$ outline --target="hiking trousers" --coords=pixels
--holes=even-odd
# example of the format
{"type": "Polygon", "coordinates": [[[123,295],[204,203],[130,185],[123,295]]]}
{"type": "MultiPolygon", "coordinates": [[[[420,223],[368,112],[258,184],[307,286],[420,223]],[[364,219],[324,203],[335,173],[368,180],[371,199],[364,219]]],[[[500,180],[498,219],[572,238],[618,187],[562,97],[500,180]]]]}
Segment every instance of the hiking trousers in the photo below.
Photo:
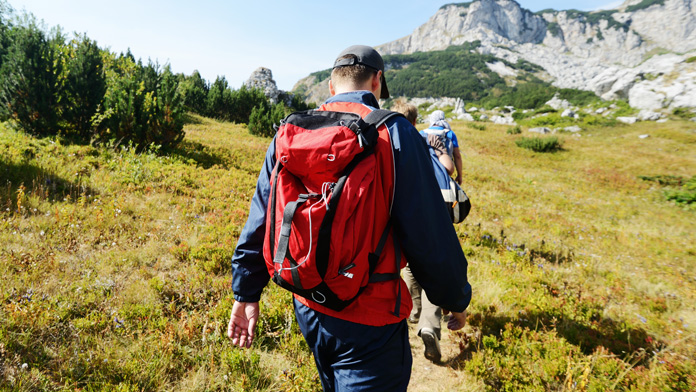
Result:
{"type": "Polygon", "coordinates": [[[300,303],[295,298],[294,303],[296,316],[301,332],[313,353],[324,391],[406,391],[410,379],[412,359],[406,320],[394,324],[378,327],[359,324],[335,318],[316,311],[300,303]]]}
{"type": "Polygon", "coordinates": [[[431,303],[423,289],[413,276],[408,265],[403,270],[403,276],[412,298],[413,304],[413,309],[410,316],[418,319],[418,337],[423,328],[430,328],[436,335],[438,340],[441,340],[441,329],[442,309],[438,306],[431,303]]]}

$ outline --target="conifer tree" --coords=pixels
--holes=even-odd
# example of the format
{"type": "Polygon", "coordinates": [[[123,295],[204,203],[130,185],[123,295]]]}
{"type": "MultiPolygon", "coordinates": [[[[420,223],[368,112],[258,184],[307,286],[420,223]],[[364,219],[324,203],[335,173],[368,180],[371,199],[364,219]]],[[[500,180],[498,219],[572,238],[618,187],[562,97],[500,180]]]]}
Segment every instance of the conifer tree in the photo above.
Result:
{"type": "Polygon", "coordinates": [[[102,103],[106,90],[106,78],[103,67],[102,53],[97,44],[86,37],[82,37],[72,41],[69,48],[69,57],[66,65],[67,73],[65,85],[65,107],[63,117],[68,125],[80,139],[87,140],[92,136],[92,119],[102,103]]]}
{"type": "Polygon", "coordinates": [[[206,115],[206,102],[209,90],[208,85],[197,70],[195,70],[190,77],[184,77],[180,84],[180,90],[184,106],[189,110],[202,115],[206,115]]]}
{"type": "Polygon", "coordinates": [[[24,23],[13,27],[8,34],[9,43],[0,68],[0,109],[3,117],[13,119],[19,127],[26,132],[34,135],[41,136],[56,134],[58,130],[59,111],[58,106],[61,94],[60,90],[59,79],[62,69],[62,62],[58,60],[59,53],[58,49],[62,43],[63,39],[59,32],[50,38],[40,29],[32,18],[26,17],[24,23]]]}

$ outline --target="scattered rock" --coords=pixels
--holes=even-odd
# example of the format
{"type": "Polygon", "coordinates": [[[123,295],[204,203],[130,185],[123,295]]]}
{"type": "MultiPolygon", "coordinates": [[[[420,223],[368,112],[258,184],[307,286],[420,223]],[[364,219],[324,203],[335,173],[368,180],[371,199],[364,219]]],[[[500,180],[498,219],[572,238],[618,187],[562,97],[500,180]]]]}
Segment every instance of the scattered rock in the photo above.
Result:
{"type": "Polygon", "coordinates": [[[482,114],[479,119],[481,121],[485,121],[489,120],[489,119],[488,115],[484,114],[482,114]]]}
{"type": "Polygon", "coordinates": [[[515,121],[512,117],[502,116],[498,116],[496,115],[491,117],[491,121],[495,123],[495,124],[508,125],[517,125],[515,121]]]}
{"type": "Polygon", "coordinates": [[[658,113],[648,110],[643,110],[638,114],[638,118],[642,121],[656,121],[658,120],[662,117],[660,113],[658,113]]]}
{"type": "Polygon", "coordinates": [[[558,97],[558,93],[552,99],[546,102],[546,105],[550,106],[556,110],[565,109],[569,108],[572,105],[566,100],[562,100],[558,97]]]}
{"type": "Polygon", "coordinates": [[[574,133],[582,131],[582,129],[581,127],[577,125],[572,125],[574,126],[571,126],[563,128],[564,131],[574,133]]]}
{"type": "Polygon", "coordinates": [[[571,109],[565,109],[561,115],[561,117],[565,117],[576,118],[578,115],[571,109]]]}
{"type": "Polygon", "coordinates": [[[548,134],[552,132],[552,130],[546,127],[538,127],[534,128],[530,128],[528,131],[533,133],[548,134]]]}
{"type": "Polygon", "coordinates": [[[641,139],[645,139],[650,137],[650,135],[646,134],[642,135],[640,135],[639,138],[641,139]]]}
{"type": "Polygon", "coordinates": [[[617,117],[616,120],[626,124],[634,124],[639,120],[635,117],[617,117]]]}

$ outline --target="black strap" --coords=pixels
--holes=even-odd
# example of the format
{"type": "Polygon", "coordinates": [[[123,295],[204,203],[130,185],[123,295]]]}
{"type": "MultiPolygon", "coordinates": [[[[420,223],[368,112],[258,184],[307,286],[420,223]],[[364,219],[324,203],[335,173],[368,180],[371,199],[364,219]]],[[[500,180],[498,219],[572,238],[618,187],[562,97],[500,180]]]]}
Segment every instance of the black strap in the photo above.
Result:
{"type": "Polygon", "coordinates": [[[271,191],[271,199],[270,203],[271,207],[271,218],[270,220],[271,224],[269,228],[270,252],[271,255],[274,255],[275,243],[275,224],[276,202],[276,193],[279,174],[282,167],[282,165],[278,159],[274,168],[275,175],[271,191]]]}
{"type": "MultiPolygon", "coordinates": [[[[387,224],[381,236],[375,251],[368,254],[370,282],[373,282],[373,273],[377,266],[378,262],[387,240],[389,232],[391,228],[391,218],[387,223],[387,224]]],[[[378,277],[381,275],[388,275],[386,274],[375,274],[374,277],[375,281],[385,281],[391,279],[382,279],[378,277]]]]}
{"type": "MultiPolygon", "coordinates": [[[[282,221],[281,230],[278,241],[278,248],[273,260],[274,264],[278,264],[282,265],[286,257],[290,262],[292,267],[297,267],[297,262],[292,257],[289,251],[289,239],[291,232],[292,221],[298,207],[306,202],[311,198],[319,197],[321,195],[315,194],[300,194],[296,201],[288,203],[285,208],[282,221]]],[[[298,288],[302,288],[297,268],[292,268],[291,273],[293,278],[293,282],[298,288]]]]}
{"type": "Polygon", "coordinates": [[[363,118],[363,121],[368,124],[371,124],[378,128],[388,120],[391,118],[398,116],[404,116],[401,113],[383,109],[375,109],[363,118]]]}
{"type": "MultiPolygon", "coordinates": [[[[393,237],[393,241],[395,253],[395,265],[397,273],[400,272],[401,252],[400,246],[399,242],[395,233],[391,236],[393,237]]],[[[393,314],[398,318],[400,314],[401,294],[401,284],[400,279],[397,283],[397,297],[395,307],[393,314]]]]}

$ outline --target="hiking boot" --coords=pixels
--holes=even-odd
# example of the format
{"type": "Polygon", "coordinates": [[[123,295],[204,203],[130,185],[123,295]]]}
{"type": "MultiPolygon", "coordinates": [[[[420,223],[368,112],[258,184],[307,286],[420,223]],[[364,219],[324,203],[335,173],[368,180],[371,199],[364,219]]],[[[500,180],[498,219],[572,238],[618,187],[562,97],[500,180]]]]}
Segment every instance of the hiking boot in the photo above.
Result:
{"type": "Polygon", "coordinates": [[[435,333],[432,329],[428,328],[423,328],[420,333],[421,338],[423,341],[425,347],[424,356],[429,360],[433,362],[439,362],[441,358],[441,354],[439,341],[435,333]]]}

